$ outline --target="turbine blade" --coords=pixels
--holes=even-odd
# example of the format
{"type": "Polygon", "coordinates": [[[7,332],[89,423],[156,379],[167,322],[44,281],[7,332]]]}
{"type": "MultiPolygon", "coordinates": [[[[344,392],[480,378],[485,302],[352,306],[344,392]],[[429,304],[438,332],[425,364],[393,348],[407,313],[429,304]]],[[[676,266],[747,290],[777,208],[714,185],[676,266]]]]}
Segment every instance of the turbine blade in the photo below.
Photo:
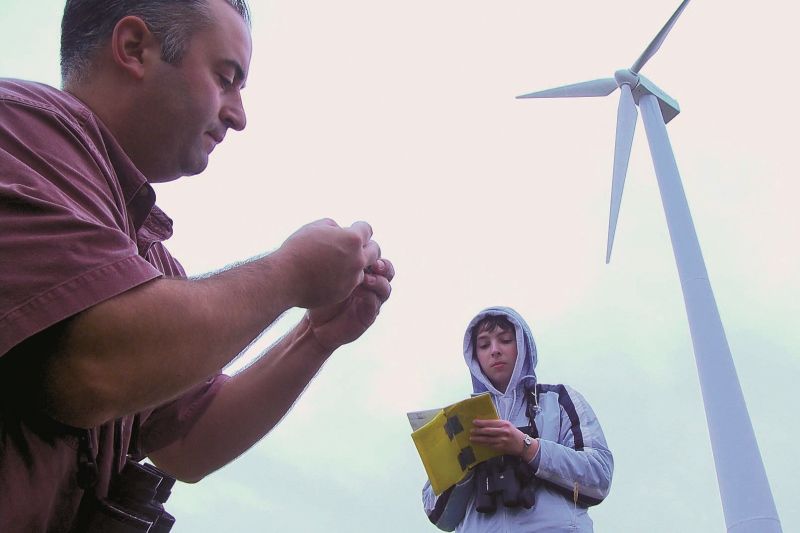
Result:
{"type": "Polygon", "coordinates": [[[622,84],[618,111],[613,171],[606,260],[607,265],[610,260],[626,175],[638,113],[629,84],[622,84]]]}
{"type": "Polygon", "coordinates": [[[664,26],[633,65],[630,70],[635,73],[637,73],[642,69],[645,64],[658,50],[678,18],[689,2],[689,0],[683,0],[683,1],[664,26]]]}
{"type": "Polygon", "coordinates": [[[613,78],[600,79],[577,83],[544,90],[515,97],[518,98],[547,98],[570,97],[594,97],[607,96],[617,88],[617,81],[613,78]]]}

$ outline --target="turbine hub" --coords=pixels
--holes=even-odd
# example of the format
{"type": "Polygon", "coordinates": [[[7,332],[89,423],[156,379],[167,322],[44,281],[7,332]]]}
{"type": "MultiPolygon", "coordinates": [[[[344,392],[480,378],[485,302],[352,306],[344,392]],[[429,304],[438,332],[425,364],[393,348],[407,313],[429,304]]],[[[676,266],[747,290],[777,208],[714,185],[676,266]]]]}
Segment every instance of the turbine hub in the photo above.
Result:
{"type": "Polygon", "coordinates": [[[620,87],[624,84],[628,84],[632,90],[638,86],[639,82],[639,78],[638,74],[634,73],[628,69],[621,69],[615,72],[614,77],[617,83],[620,87]]]}

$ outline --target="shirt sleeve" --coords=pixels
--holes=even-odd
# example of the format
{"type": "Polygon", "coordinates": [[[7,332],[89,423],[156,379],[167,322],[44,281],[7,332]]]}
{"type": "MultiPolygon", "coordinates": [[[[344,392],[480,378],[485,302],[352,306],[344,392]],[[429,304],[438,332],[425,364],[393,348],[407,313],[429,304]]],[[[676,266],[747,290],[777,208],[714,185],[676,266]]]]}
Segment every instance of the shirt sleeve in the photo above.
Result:
{"type": "Polygon", "coordinates": [[[13,100],[1,100],[0,105],[0,263],[0,356],[25,339],[83,310],[161,275],[159,271],[138,254],[134,230],[128,216],[122,191],[113,169],[103,156],[103,150],[77,122],[53,109],[13,100]]]}

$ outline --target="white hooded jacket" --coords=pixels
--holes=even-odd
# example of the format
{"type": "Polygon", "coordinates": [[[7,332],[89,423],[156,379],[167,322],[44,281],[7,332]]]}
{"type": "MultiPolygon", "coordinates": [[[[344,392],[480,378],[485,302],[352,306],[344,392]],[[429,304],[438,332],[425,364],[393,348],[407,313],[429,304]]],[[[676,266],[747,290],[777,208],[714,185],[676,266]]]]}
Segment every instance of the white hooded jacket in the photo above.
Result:
{"type": "Polygon", "coordinates": [[[533,399],[531,391],[537,390],[538,406],[535,423],[539,438],[539,452],[532,462],[538,484],[535,495],[535,504],[530,510],[520,507],[508,508],[499,503],[494,513],[478,513],[475,508],[475,479],[472,472],[461,482],[436,497],[428,482],[423,489],[423,500],[425,511],[432,523],[442,530],[468,533],[569,532],[592,532],[593,527],[586,508],[601,502],[609,492],[613,470],[613,459],[599,423],[590,406],[578,392],[566,385],[541,385],[536,383],[537,351],[531,331],[520,315],[510,308],[492,307],[481,311],[468,325],[464,338],[463,349],[465,361],[471,373],[474,395],[489,391],[500,416],[519,427],[529,426],[526,398],[533,399]],[[506,391],[498,391],[484,374],[473,354],[472,327],[488,316],[504,316],[515,326],[518,357],[506,391]]]}

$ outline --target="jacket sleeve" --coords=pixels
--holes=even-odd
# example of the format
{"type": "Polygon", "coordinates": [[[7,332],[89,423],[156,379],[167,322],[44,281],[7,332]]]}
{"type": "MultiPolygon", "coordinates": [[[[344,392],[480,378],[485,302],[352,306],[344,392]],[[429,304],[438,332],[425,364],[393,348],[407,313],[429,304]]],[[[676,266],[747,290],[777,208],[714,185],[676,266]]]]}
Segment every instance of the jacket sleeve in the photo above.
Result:
{"type": "Polygon", "coordinates": [[[609,449],[599,422],[590,406],[578,392],[567,386],[559,385],[560,425],[559,440],[556,442],[540,439],[540,459],[536,476],[551,483],[566,492],[570,493],[570,499],[577,496],[576,503],[587,506],[599,504],[609,494],[613,471],[613,457],[609,449]]]}
{"type": "Polygon", "coordinates": [[[431,522],[439,529],[445,531],[454,531],[464,518],[469,501],[473,494],[474,472],[471,473],[463,480],[445,491],[437,497],[434,493],[429,481],[425,483],[422,493],[425,512],[431,522]]]}

